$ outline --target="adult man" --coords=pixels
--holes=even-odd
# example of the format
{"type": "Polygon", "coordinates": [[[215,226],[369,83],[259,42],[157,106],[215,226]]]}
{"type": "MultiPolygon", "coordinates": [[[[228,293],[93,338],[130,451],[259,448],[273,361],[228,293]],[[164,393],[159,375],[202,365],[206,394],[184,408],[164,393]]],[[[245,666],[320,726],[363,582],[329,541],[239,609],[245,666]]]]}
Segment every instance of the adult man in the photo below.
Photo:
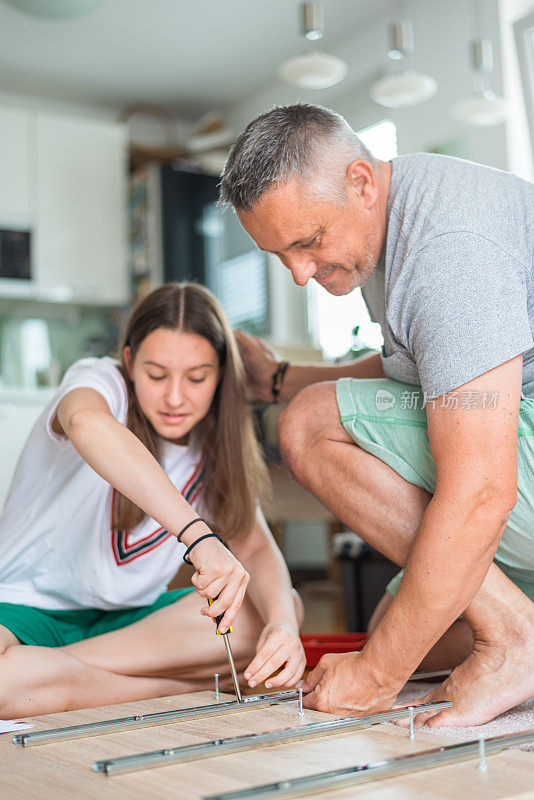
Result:
{"type": "MultiPolygon", "coordinates": [[[[272,110],[250,123],[231,151],[221,183],[221,200],[234,206],[242,224],[261,249],[277,254],[299,286],[314,278],[336,296],[360,286],[373,317],[383,325],[383,353],[347,367],[290,365],[280,393],[282,403],[294,398],[280,419],[280,442],[285,461],[298,480],[366,541],[406,568],[400,587],[361,655],[325,656],[306,682],[307,706],[338,713],[371,712],[391,707],[402,685],[442,636],[454,639],[456,668],[431,699],[452,699],[453,707],[432,717],[422,715],[417,724],[479,724],[534,695],[534,433],[534,290],[531,286],[534,257],[534,186],[506,173],[450,158],[420,154],[382,162],[373,158],[343,119],[327,109],[300,104],[272,110]],[[461,642],[454,634],[461,614],[461,642]]],[[[277,363],[257,339],[241,337],[250,382],[265,399],[277,363]]]]}

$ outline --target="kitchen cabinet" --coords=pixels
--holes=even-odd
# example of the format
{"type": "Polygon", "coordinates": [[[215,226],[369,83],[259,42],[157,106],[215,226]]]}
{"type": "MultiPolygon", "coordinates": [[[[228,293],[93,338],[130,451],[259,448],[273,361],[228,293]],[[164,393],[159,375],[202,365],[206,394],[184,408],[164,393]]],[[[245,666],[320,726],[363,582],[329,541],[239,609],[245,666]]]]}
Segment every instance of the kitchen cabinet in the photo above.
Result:
{"type": "Polygon", "coordinates": [[[33,217],[32,174],[35,166],[32,157],[35,141],[35,126],[36,116],[34,112],[14,107],[0,107],[0,227],[28,227],[33,217]]]}
{"type": "Polygon", "coordinates": [[[44,299],[111,304],[128,303],[130,296],[127,256],[126,213],[126,168],[127,146],[125,125],[59,116],[39,112],[37,116],[35,268],[39,296],[44,299]]]}

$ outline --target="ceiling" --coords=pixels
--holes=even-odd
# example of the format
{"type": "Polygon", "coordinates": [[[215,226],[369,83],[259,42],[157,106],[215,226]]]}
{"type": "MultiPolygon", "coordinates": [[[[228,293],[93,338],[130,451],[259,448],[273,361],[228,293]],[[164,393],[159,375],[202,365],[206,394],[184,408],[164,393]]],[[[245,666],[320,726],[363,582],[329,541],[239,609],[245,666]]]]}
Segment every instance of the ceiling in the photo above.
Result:
{"type": "MultiPolygon", "coordinates": [[[[0,1],[0,91],[40,96],[57,100],[118,108],[137,101],[155,101],[187,120],[213,108],[224,110],[274,79],[277,65],[283,60],[301,52],[304,44],[297,31],[297,0],[105,0],[101,6],[83,18],[59,22],[30,16],[0,1]]],[[[323,49],[332,51],[362,25],[391,8],[392,0],[324,0],[326,33],[322,43],[323,49]]]]}

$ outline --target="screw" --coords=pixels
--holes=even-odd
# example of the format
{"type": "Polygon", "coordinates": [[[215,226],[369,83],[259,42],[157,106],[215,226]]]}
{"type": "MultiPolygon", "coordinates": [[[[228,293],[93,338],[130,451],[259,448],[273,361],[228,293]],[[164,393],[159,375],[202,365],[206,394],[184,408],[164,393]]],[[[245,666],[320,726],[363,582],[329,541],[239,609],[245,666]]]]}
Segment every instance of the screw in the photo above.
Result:
{"type": "Polygon", "coordinates": [[[409,709],[410,721],[409,738],[412,742],[415,738],[414,729],[414,707],[410,705],[409,709]]]}
{"type": "Polygon", "coordinates": [[[219,674],[215,672],[214,676],[215,680],[215,700],[219,701],[220,697],[219,692],[219,674]]]}
{"type": "Polygon", "coordinates": [[[482,735],[479,739],[479,755],[480,759],[478,767],[479,771],[487,771],[487,765],[485,757],[485,740],[482,735]]]}

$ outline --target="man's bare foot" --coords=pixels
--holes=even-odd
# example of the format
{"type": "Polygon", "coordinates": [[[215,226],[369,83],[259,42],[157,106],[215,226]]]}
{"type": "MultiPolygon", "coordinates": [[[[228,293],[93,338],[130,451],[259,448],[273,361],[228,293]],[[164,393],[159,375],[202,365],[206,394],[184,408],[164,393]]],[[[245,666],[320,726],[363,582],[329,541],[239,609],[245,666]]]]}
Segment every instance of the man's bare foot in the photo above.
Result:
{"type": "MultiPolygon", "coordinates": [[[[430,692],[418,702],[452,701],[452,707],[435,714],[430,713],[417,715],[415,721],[417,727],[471,726],[484,724],[504,712],[534,696],[534,625],[532,619],[524,618],[514,623],[510,619],[505,638],[502,634],[499,641],[483,639],[476,636],[472,654],[452,672],[443,684],[430,692]]],[[[407,725],[407,720],[401,720],[398,724],[407,725]]]]}

